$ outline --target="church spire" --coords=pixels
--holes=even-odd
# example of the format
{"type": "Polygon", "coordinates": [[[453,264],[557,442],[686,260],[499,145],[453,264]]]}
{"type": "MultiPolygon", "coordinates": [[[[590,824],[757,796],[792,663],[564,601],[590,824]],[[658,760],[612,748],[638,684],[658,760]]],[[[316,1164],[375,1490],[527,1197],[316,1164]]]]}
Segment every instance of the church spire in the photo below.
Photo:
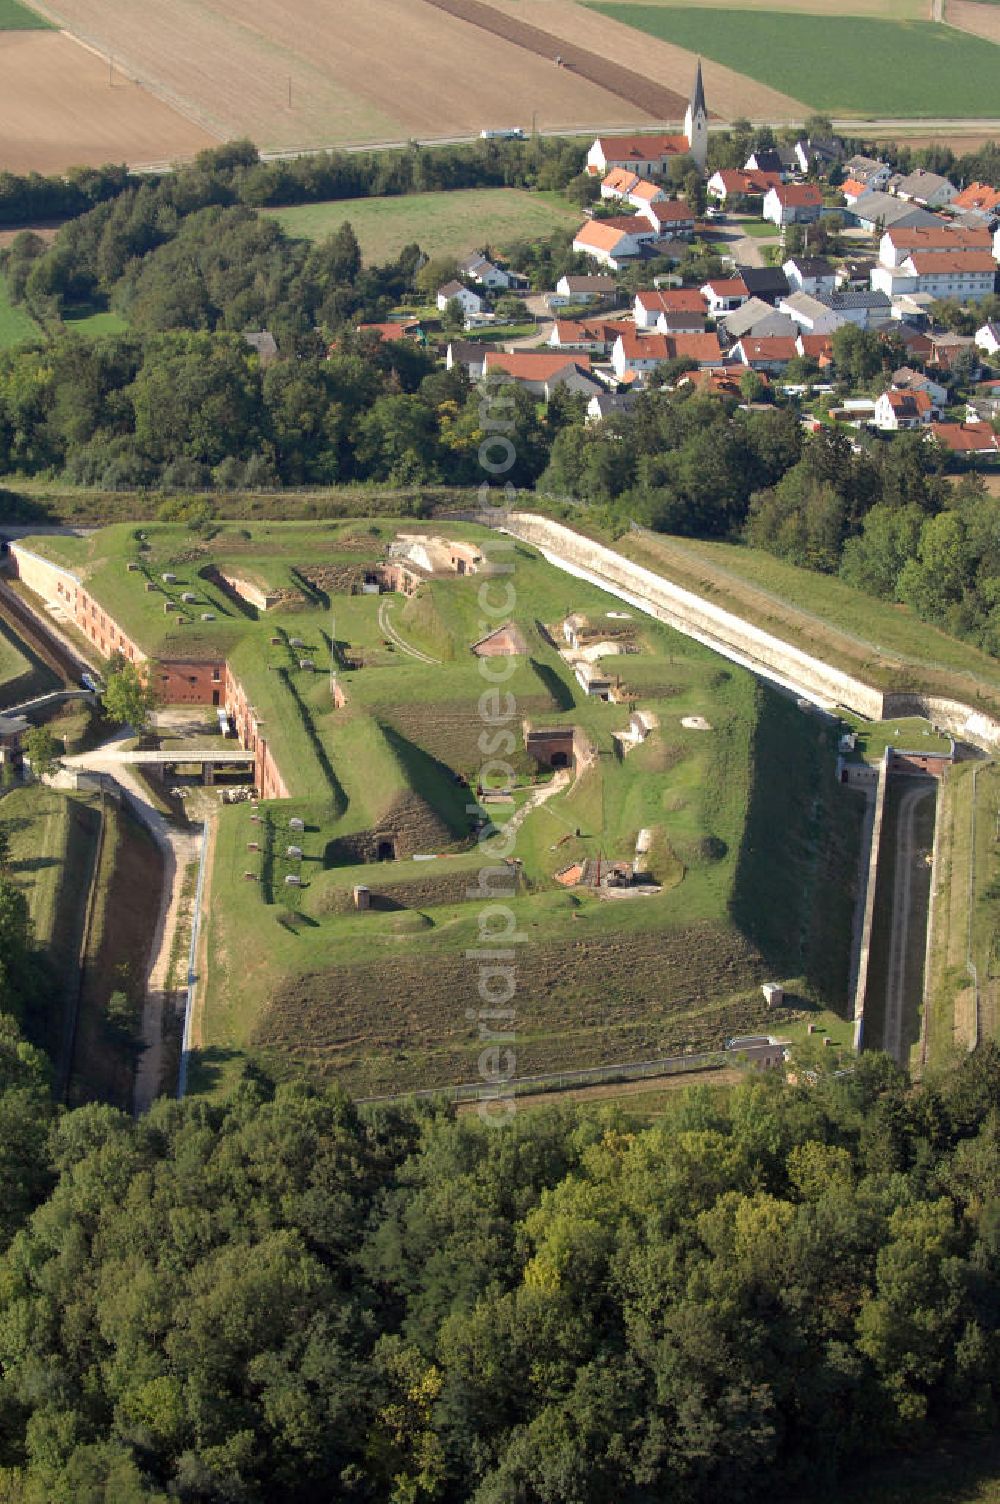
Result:
{"type": "Polygon", "coordinates": [[[707,110],[704,93],[701,62],[699,57],[697,64],[695,80],[690,102],[690,107],[692,114],[702,113],[707,116],[707,110]]]}
{"type": "Polygon", "coordinates": [[[701,171],[705,171],[707,158],[707,108],[705,100],[701,63],[699,57],[692,92],[686,113],[684,134],[687,140],[691,157],[701,171]]]}

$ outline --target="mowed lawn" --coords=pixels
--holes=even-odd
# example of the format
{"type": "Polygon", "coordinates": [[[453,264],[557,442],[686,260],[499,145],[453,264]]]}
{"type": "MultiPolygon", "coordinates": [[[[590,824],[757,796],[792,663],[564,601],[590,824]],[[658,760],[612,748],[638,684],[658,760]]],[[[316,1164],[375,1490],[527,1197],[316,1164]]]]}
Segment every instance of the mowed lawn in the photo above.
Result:
{"type": "Polygon", "coordinates": [[[39,327],[31,317],[22,307],[14,305],[10,299],[6,279],[0,276],[0,349],[10,348],[26,340],[38,338],[42,335],[39,327]]]}
{"type": "Polygon", "coordinates": [[[262,212],[274,214],[290,235],[318,240],[332,233],[346,220],[353,225],[367,263],[391,260],[408,244],[416,242],[427,255],[450,254],[461,255],[488,244],[499,251],[512,241],[548,235],[558,230],[577,228],[583,216],[579,210],[552,201],[550,197],[514,189],[473,189],[379,198],[340,200],[262,212]]]}
{"type": "Polygon", "coordinates": [[[810,106],[836,115],[861,114],[883,117],[969,117],[993,115],[998,108],[1000,51],[995,45],[943,25],[922,21],[796,14],[781,11],[674,7],[645,4],[594,2],[590,8],[667,42],[695,51],[775,89],[806,101],[810,106]]]}

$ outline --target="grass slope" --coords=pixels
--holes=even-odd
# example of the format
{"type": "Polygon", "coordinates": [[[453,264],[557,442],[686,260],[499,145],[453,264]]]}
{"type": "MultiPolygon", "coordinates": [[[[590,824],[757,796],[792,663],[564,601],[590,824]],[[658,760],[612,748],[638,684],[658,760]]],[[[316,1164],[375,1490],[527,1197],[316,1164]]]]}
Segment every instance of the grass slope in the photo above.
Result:
{"type": "Polygon", "coordinates": [[[799,15],[762,9],[669,8],[644,4],[594,3],[591,8],[659,39],[695,51],[786,94],[806,100],[812,108],[838,114],[914,117],[988,116],[996,110],[999,51],[989,43],[940,24],[861,17],[799,15]]]}
{"type": "Polygon", "coordinates": [[[836,579],[785,563],[767,553],[742,546],[644,534],[624,536],[611,545],[619,551],[816,656],[883,689],[916,689],[958,698],[996,713],[1000,710],[1000,669],[995,658],[918,620],[907,608],[876,600],[836,579]]]}
{"type": "Polygon", "coordinates": [[[11,302],[6,279],[0,275],[0,349],[8,349],[25,341],[43,337],[40,328],[25,310],[11,302]]]}
{"type": "Polygon", "coordinates": [[[329,236],[346,220],[352,224],[366,261],[379,263],[395,257],[407,244],[417,242],[427,255],[454,254],[458,257],[487,243],[501,251],[509,242],[548,235],[559,229],[575,229],[579,225],[580,211],[553,199],[515,189],[474,189],[380,198],[341,200],[262,212],[275,215],[290,235],[316,240],[329,236]]]}

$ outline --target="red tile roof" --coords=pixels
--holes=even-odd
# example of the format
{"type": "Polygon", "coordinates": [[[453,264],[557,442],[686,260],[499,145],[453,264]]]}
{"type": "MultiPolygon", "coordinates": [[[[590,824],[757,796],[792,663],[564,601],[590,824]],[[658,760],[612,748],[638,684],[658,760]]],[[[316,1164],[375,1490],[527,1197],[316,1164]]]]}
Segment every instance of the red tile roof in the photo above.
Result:
{"type": "Polygon", "coordinates": [[[776,184],[773,190],[777,196],[780,204],[786,207],[802,207],[821,206],[823,197],[817,184],[807,183],[776,184]]]}
{"type": "Polygon", "coordinates": [[[949,208],[966,210],[971,209],[989,212],[1000,207],[1000,190],[979,182],[972,182],[950,202],[949,208]]]}
{"type": "Polygon", "coordinates": [[[745,337],[738,343],[738,348],[742,353],[744,360],[750,363],[756,359],[768,361],[789,361],[798,357],[798,351],[794,336],[763,336],[761,337],[745,337]]]}
{"type": "Polygon", "coordinates": [[[518,380],[535,381],[546,381],[573,364],[584,371],[590,372],[590,358],[587,354],[577,353],[570,358],[564,353],[526,352],[498,352],[491,350],[486,353],[484,360],[484,370],[487,374],[492,371],[501,371],[518,380]]]}
{"type": "Polygon", "coordinates": [[[827,359],[832,359],[833,351],[832,340],[829,335],[804,333],[797,336],[797,343],[802,355],[818,360],[827,359]]]}
{"type": "Polygon", "coordinates": [[[714,279],[702,285],[710,289],[716,297],[726,298],[738,296],[749,296],[749,290],[741,278],[732,278],[728,279],[714,279]]]}
{"type": "Polygon", "coordinates": [[[781,182],[780,174],[756,170],[722,169],[712,176],[720,179],[727,196],[731,195],[748,196],[761,196],[767,192],[769,188],[776,186],[781,182]]]}
{"type": "Polygon", "coordinates": [[[694,217],[693,212],[688,204],[682,200],[649,203],[645,211],[661,224],[674,223],[694,223],[694,217]]]}
{"type": "Polygon", "coordinates": [[[360,334],[372,333],[377,334],[385,341],[394,341],[414,337],[419,330],[420,326],[418,321],[412,320],[405,323],[396,322],[374,323],[364,323],[357,326],[356,332],[360,334]]]}
{"type": "Polygon", "coordinates": [[[892,227],[885,232],[893,248],[920,251],[940,250],[945,252],[978,249],[989,249],[992,245],[992,236],[987,228],[966,227],[949,225],[943,222],[938,226],[928,226],[909,228],[892,227]]]}
{"type": "Polygon", "coordinates": [[[930,432],[943,446],[956,453],[982,452],[996,452],[998,445],[997,437],[990,425],[984,422],[959,424],[944,422],[937,422],[930,425],[930,432]]]}
{"type": "Polygon", "coordinates": [[[662,290],[639,290],[635,296],[640,306],[648,312],[689,312],[704,313],[706,305],[704,297],[698,289],[690,288],[662,290]]]}
{"type": "Polygon", "coordinates": [[[917,416],[922,413],[931,411],[934,405],[926,391],[918,390],[911,392],[892,389],[884,394],[891,410],[899,416],[917,416]]]}
{"type": "Polygon", "coordinates": [[[595,144],[599,145],[606,162],[650,161],[663,156],[688,154],[690,150],[690,144],[684,135],[652,134],[598,138],[595,144]]]}
{"type": "Polygon", "coordinates": [[[953,254],[948,254],[939,252],[911,253],[907,259],[907,263],[913,266],[915,272],[919,275],[930,273],[965,273],[969,274],[996,273],[997,266],[991,253],[982,251],[960,251],[953,254]]]}

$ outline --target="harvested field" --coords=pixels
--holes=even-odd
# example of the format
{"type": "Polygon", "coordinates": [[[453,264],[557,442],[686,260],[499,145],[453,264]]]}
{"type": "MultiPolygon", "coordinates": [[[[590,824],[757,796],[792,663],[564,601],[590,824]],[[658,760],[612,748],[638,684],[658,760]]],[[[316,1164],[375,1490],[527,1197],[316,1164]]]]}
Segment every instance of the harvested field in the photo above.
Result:
{"type": "Polygon", "coordinates": [[[644,111],[571,70],[420,0],[386,0],[362,6],[334,0],[319,8],[309,0],[258,0],[251,10],[238,0],[175,0],[170,6],[139,7],[129,0],[44,0],[42,12],[106,54],[109,50],[134,77],[217,136],[249,135],[268,149],[341,142],[394,141],[416,134],[477,133],[483,126],[531,125],[533,112],[541,129],[578,124],[635,124],[644,111]]]}
{"type": "Polygon", "coordinates": [[[947,0],[945,15],[947,24],[952,27],[975,35],[995,43],[1000,43],[1000,6],[988,3],[977,3],[977,0],[947,0]]]}
{"type": "Polygon", "coordinates": [[[185,156],[212,144],[212,136],[149,91],[116,72],[114,87],[109,86],[109,63],[61,32],[45,30],[0,32],[0,168],[15,172],[56,173],[75,165],[100,165],[107,162],[136,162],[185,156]]]}
{"type": "Polygon", "coordinates": [[[526,21],[522,16],[508,14],[481,0],[426,0],[438,9],[453,17],[470,22],[492,35],[501,37],[550,62],[558,56],[563,66],[614,94],[655,118],[665,119],[684,116],[687,97],[599,53],[590,51],[573,41],[565,40],[526,21]]]}
{"type": "MultiPolygon", "coordinates": [[[[600,14],[575,0],[493,0],[491,8],[530,22],[566,43],[571,40],[619,65],[624,65],[668,86],[682,98],[676,119],[682,118],[693,80],[697,58],[694,52],[648,35],[637,48],[634,28],[606,14],[600,14]]],[[[702,56],[703,75],[707,102],[711,113],[725,119],[747,118],[777,121],[803,118],[809,111],[801,101],[702,56]]]]}

